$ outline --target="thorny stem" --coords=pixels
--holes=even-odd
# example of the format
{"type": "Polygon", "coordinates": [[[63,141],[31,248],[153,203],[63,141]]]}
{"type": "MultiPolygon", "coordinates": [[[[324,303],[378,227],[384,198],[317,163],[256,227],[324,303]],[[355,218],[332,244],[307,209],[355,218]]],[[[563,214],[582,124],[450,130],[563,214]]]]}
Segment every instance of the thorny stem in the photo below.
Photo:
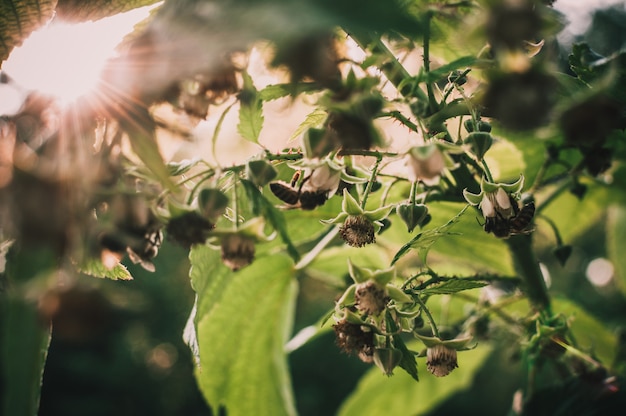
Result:
{"type": "Polygon", "coordinates": [[[434,319],[430,311],[419,295],[415,297],[415,298],[420,305],[428,320],[434,337],[439,338],[440,338],[439,332],[434,319]]]}

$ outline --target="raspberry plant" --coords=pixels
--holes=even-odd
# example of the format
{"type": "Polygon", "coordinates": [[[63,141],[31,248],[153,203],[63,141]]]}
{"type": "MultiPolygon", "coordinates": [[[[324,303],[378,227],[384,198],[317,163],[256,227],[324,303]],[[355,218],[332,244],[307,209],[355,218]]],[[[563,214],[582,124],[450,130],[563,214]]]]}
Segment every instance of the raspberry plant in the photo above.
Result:
{"type": "MultiPolygon", "coordinates": [[[[619,250],[624,241],[624,170],[626,114],[625,53],[600,56],[584,43],[573,44],[566,67],[559,66],[556,35],[566,24],[548,1],[523,0],[445,1],[167,1],[124,42],[121,55],[109,61],[97,92],[66,108],[36,91],[30,92],[19,111],[0,118],[1,248],[6,265],[1,272],[3,409],[7,414],[35,414],[46,350],[65,287],[92,277],[132,280],[129,263],[157,273],[163,240],[189,251],[190,283],[197,297],[183,335],[195,357],[197,384],[214,414],[297,414],[287,356],[327,332],[334,332],[338,349],[372,367],[341,407],[339,414],[422,414],[466,386],[494,352],[506,348],[525,377],[511,401],[514,414],[529,414],[570,387],[577,398],[573,403],[562,400],[553,408],[573,412],[580,406],[605,410],[625,400],[619,383],[624,374],[623,340],[614,334],[619,321],[604,322],[570,299],[550,290],[538,259],[567,268],[574,245],[599,224],[607,225],[606,246],[615,267],[616,292],[624,299],[626,266],[619,250]],[[326,310],[294,335],[293,322],[310,280],[318,280],[335,296],[320,302],[326,310]],[[274,134],[278,122],[266,109],[277,101],[307,110],[289,134],[274,134]],[[252,142],[255,154],[232,157],[233,163],[220,162],[220,143],[237,140],[252,142]],[[164,157],[161,149],[166,136],[195,149],[195,158],[164,157]],[[210,129],[191,129],[206,119],[213,121],[210,129]],[[263,85],[264,70],[280,81],[263,85]]],[[[3,58],[34,28],[52,15],[55,1],[23,4],[1,29],[3,58]]],[[[89,6],[59,1],[56,19],[84,20],[103,17],[147,2],[92,2],[89,6]]],[[[11,84],[10,74],[3,74],[2,83],[11,84]]]]}

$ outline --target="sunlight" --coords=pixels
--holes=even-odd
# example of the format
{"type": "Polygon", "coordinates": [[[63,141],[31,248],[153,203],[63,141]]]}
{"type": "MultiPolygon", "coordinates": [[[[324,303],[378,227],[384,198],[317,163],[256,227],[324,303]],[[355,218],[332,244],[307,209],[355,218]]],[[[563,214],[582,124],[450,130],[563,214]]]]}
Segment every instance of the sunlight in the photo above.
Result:
{"type": "Polygon", "coordinates": [[[54,22],[32,34],[21,47],[15,49],[1,68],[15,81],[20,88],[38,91],[58,97],[64,103],[69,103],[90,91],[97,85],[100,73],[106,61],[115,55],[115,48],[122,40],[124,36],[132,31],[135,24],[146,18],[155,5],[144,7],[93,22],[70,24],[62,22],[54,22]]]}

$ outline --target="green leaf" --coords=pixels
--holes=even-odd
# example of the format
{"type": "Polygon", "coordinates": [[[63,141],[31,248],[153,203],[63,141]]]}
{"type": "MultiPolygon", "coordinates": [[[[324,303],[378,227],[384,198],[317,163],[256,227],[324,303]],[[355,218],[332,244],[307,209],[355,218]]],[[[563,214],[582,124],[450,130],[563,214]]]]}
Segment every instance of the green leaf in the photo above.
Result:
{"type": "Polygon", "coordinates": [[[159,149],[156,137],[154,121],[145,107],[133,106],[124,116],[120,121],[129,138],[132,149],[160,183],[167,188],[173,191],[176,189],[170,178],[170,171],[164,162],[159,149]]]}
{"type": "MultiPolygon", "coordinates": [[[[418,384],[408,373],[400,372],[389,378],[382,375],[377,367],[372,369],[362,378],[354,392],[348,398],[339,411],[339,416],[420,415],[426,414],[453,394],[463,389],[470,387],[474,375],[481,366],[490,353],[490,349],[480,346],[473,350],[459,353],[458,357],[459,367],[448,376],[444,378],[437,378],[429,373],[423,374],[418,384]]],[[[419,348],[418,343],[410,343],[409,348],[419,348]]]]}
{"type": "Polygon", "coordinates": [[[463,69],[468,67],[474,65],[477,60],[476,56],[464,56],[453,61],[447,64],[445,64],[429,72],[427,77],[426,82],[436,82],[445,77],[447,77],[450,72],[463,68],[463,69]]]}
{"type": "Polygon", "coordinates": [[[457,223],[468,207],[466,205],[460,212],[443,225],[439,227],[420,232],[407,243],[401,247],[392,260],[391,265],[393,265],[402,257],[412,250],[421,250],[421,257],[423,262],[425,263],[426,257],[431,247],[441,237],[445,235],[453,235],[449,230],[457,223]]]}
{"type": "Polygon", "coordinates": [[[128,11],[136,8],[153,4],[160,0],[91,0],[87,1],[75,0],[59,0],[56,7],[56,13],[58,17],[64,20],[74,22],[80,22],[90,20],[94,21],[99,19],[128,11]]]}
{"type": "Polygon", "coordinates": [[[306,116],[304,120],[296,129],[293,133],[288,140],[288,143],[296,139],[302,134],[311,128],[316,128],[322,125],[322,123],[327,119],[328,113],[322,108],[318,107],[306,116]]]}
{"type": "Polygon", "coordinates": [[[438,285],[433,287],[429,287],[421,291],[422,294],[432,295],[439,294],[453,294],[461,291],[483,287],[488,285],[488,283],[484,282],[465,280],[460,278],[458,279],[452,279],[444,282],[438,285]]]}
{"type": "Polygon", "coordinates": [[[262,215],[272,226],[276,230],[287,247],[287,252],[292,259],[297,263],[300,259],[300,254],[291,240],[287,228],[287,222],[282,212],[275,208],[273,204],[269,201],[264,196],[253,183],[247,180],[241,179],[241,181],[252,204],[253,208],[253,212],[257,215],[262,215]]]}
{"type": "Polygon", "coordinates": [[[623,293],[626,294],[626,256],[624,256],[623,250],[626,245],[626,208],[616,204],[609,207],[608,211],[606,228],[607,234],[607,248],[609,257],[615,268],[615,275],[618,286],[623,293]]]}
{"type": "Polygon", "coordinates": [[[178,162],[170,162],[166,165],[171,176],[179,176],[184,174],[188,172],[188,171],[199,163],[200,163],[200,159],[195,158],[193,159],[188,159],[182,160],[178,162]]]}
{"type": "Polygon", "coordinates": [[[9,246],[3,241],[0,251],[7,257],[0,278],[0,364],[0,375],[1,385],[0,415],[36,415],[39,407],[39,398],[43,372],[50,340],[51,328],[42,318],[38,303],[47,288],[51,288],[56,281],[60,264],[57,252],[47,247],[30,247],[26,250],[22,250],[16,245],[9,246]]]}
{"type": "Polygon", "coordinates": [[[270,101],[292,95],[296,95],[300,93],[308,93],[321,90],[319,84],[311,82],[302,82],[300,83],[288,83],[268,85],[259,92],[259,98],[263,101],[270,101]]]}
{"type": "Polygon", "coordinates": [[[263,113],[263,102],[253,84],[252,78],[247,72],[243,72],[242,76],[244,81],[243,90],[239,95],[240,106],[239,113],[239,123],[237,129],[240,135],[245,139],[257,144],[264,120],[263,113]]]}
{"type": "Polygon", "coordinates": [[[258,258],[253,265],[234,273],[221,264],[219,252],[205,246],[195,246],[191,253],[191,278],[198,297],[198,307],[195,320],[200,360],[200,367],[196,373],[199,387],[215,415],[222,406],[230,416],[251,415],[296,415],[284,348],[291,331],[297,288],[292,261],[287,256],[277,255],[258,258]]]}
{"type": "Polygon", "coordinates": [[[2,387],[3,400],[0,406],[0,413],[4,415],[36,415],[39,407],[39,398],[43,372],[51,336],[51,327],[43,324],[36,304],[14,295],[0,298],[0,360],[3,364],[1,368],[0,376],[5,382],[2,387]]]}
{"type": "Polygon", "coordinates": [[[82,273],[99,278],[107,278],[113,280],[132,280],[133,278],[129,271],[123,264],[119,263],[114,267],[110,269],[105,266],[100,259],[94,258],[86,260],[83,264],[79,265],[78,270],[82,273]]]}
{"type": "Polygon", "coordinates": [[[407,347],[400,335],[393,335],[393,340],[394,346],[402,352],[402,358],[399,364],[400,367],[416,381],[419,381],[416,358],[415,357],[415,353],[411,352],[407,347]]]}
{"type": "Polygon", "coordinates": [[[34,31],[38,29],[51,19],[54,15],[55,0],[18,0],[16,1],[4,1],[0,2],[0,64],[7,59],[14,47],[21,45],[24,40],[34,31]]]}
{"type": "Polygon", "coordinates": [[[382,2],[375,0],[344,0],[340,1],[330,0],[307,0],[311,3],[330,19],[329,23],[338,25],[349,29],[358,31],[362,30],[376,32],[397,32],[414,35],[421,33],[422,29],[422,21],[408,10],[407,2],[396,0],[389,0],[382,2]]]}

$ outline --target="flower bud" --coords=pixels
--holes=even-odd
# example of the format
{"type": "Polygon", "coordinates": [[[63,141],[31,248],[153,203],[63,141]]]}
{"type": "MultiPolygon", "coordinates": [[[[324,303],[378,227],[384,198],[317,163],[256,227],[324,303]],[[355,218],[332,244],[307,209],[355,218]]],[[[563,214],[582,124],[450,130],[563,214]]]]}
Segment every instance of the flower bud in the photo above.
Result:
{"type": "Polygon", "coordinates": [[[376,366],[380,368],[386,376],[393,376],[393,369],[398,366],[402,358],[402,353],[399,349],[393,348],[376,348],[374,352],[373,359],[376,366]]]}
{"type": "Polygon", "coordinates": [[[420,180],[429,185],[432,185],[437,183],[441,174],[445,167],[445,161],[444,156],[440,149],[434,143],[422,146],[417,146],[410,149],[406,156],[406,164],[409,169],[408,174],[409,180],[415,182],[420,180]]]}
{"type": "Polygon", "coordinates": [[[364,215],[349,215],[346,219],[340,229],[340,237],[349,245],[355,247],[361,247],[375,242],[375,228],[372,222],[364,215]]]}
{"type": "Polygon", "coordinates": [[[438,377],[442,377],[447,375],[456,368],[458,367],[457,358],[457,351],[440,343],[431,347],[427,348],[427,368],[429,372],[438,377]]]}
{"type": "Polygon", "coordinates": [[[489,149],[492,145],[493,141],[491,134],[487,132],[478,131],[472,132],[465,138],[464,143],[469,145],[473,154],[476,156],[478,160],[482,160],[483,156],[489,149]]]}
{"type": "Polygon", "coordinates": [[[396,208],[396,212],[404,222],[407,226],[408,233],[410,233],[414,230],[416,226],[422,225],[428,214],[428,208],[423,204],[410,204],[399,204],[396,208]]]}
{"type": "Polygon", "coordinates": [[[371,280],[369,280],[363,283],[357,284],[354,296],[355,296],[355,306],[361,313],[365,313],[369,315],[379,315],[385,308],[390,299],[384,287],[371,280]]]}
{"type": "Polygon", "coordinates": [[[348,354],[356,354],[363,362],[370,363],[372,362],[374,353],[374,335],[372,331],[365,331],[363,326],[353,323],[348,322],[344,319],[336,323],[333,327],[336,337],[336,343],[341,350],[348,354]]]}
{"type": "Polygon", "coordinates": [[[236,271],[252,263],[255,255],[255,243],[253,238],[243,234],[235,233],[223,236],[221,240],[221,255],[223,263],[231,269],[231,270],[236,271]]]}
{"type": "Polygon", "coordinates": [[[198,199],[200,212],[201,212],[205,218],[214,223],[216,222],[217,218],[224,214],[224,213],[229,201],[227,196],[218,189],[209,188],[201,190],[198,199]]]}
{"type": "Polygon", "coordinates": [[[256,185],[260,187],[267,185],[270,182],[277,176],[277,172],[273,166],[264,160],[252,160],[247,163],[246,168],[246,173],[248,178],[256,185]]]}
{"type": "Polygon", "coordinates": [[[556,257],[561,266],[564,266],[566,262],[570,256],[572,252],[572,246],[568,245],[558,245],[553,251],[554,256],[556,257]]]}

